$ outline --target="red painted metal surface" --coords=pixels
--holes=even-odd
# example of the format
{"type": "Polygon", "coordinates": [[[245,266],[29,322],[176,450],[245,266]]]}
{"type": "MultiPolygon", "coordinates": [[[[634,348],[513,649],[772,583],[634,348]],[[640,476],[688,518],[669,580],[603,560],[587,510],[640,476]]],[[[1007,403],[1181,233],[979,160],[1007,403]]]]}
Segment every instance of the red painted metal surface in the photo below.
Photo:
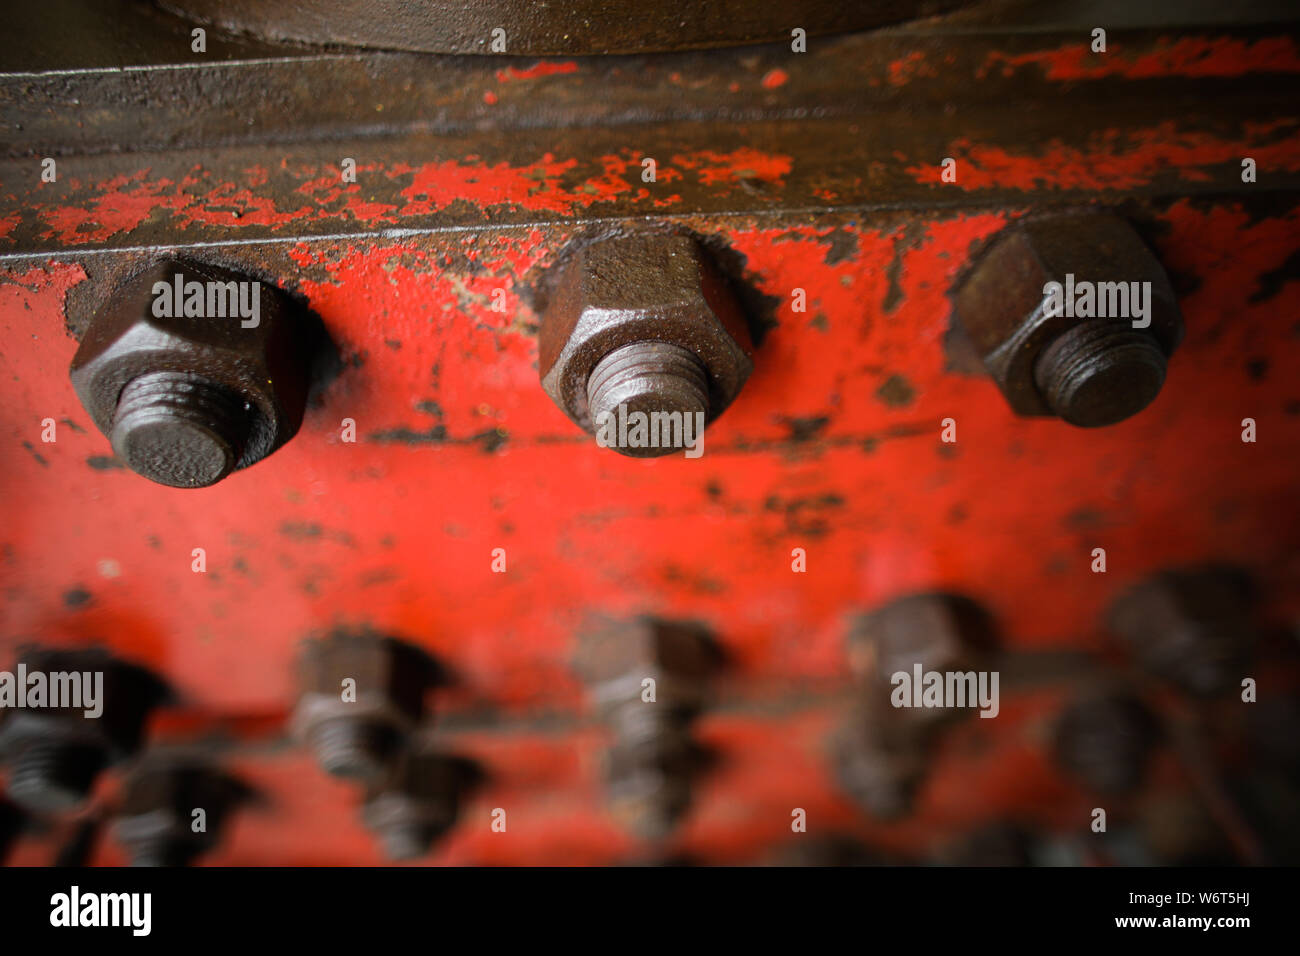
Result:
{"type": "MultiPolygon", "coordinates": [[[[434,145],[424,159],[358,160],[363,182],[387,179],[401,203],[341,183],[322,146],[235,147],[222,162],[223,180],[189,153],[98,158],[124,171],[104,179],[69,177],[34,203],[0,221],[0,246],[26,222],[67,253],[4,263],[0,276],[0,435],[6,447],[0,490],[8,518],[0,527],[0,661],[24,643],[103,643],[168,675],[184,700],[156,723],[162,740],[219,732],[231,735],[230,765],[269,794],[269,807],[244,813],[211,863],[380,863],[355,813],[355,795],[278,737],[295,697],[291,664],[303,637],[346,623],[400,634],[437,654],[458,679],[439,699],[432,739],[485,763],[491,780],[432,859],[452,863],[613,863],[644,852],[604,814],[597,770],[604,734],[590,719],[570,660],[588,617],[652,613],[709,622],[732,660],[715,711],[701,718],[700,734],[723,755],[672,849],[713,862],[746,862],[789,837],[790,810],[898,853],[920,855],[978,823],[1023,813],[1049,828],[1077,832],[1090,803],[1048,764],[1048,723],[1063,701],[1058,688],[1006,693],[998,722],[969,721],[943,746],[915,817],[888,827],[866,821],[831,784],[825,744],[848,698],[844,644],[849,616],[912,590],[946,587],[987,604],[1009,649],[1102,647],[1104,609],[1119,592],[1157,568],[1209,559],[1237,561],[1259,576],[1273,622],[1300,617],[1300,515],[1295,494],[1300,428],[1300,288],[1290,271],[1300,245],[1300,211],[1219,198],[1150,200],[1139,216],[1179,290],[1188,333],[1157,401],[1134,419],[1099,431],[1013,417],[990,381],[962,369],[946,347],[949,287],[984,239],[1043,200],[1086,189],[1112,197],[1167,181],[1200,187],[1238,174],[1242,154],[1275,174],[1300,172],[1295,118],[1237,141],[1165,123],[1046,149],[935,136],[926,153],[886,155],[859,176],[819,177],[784,155],[741,143],[663,157],[656,186],[642,185],[638,149],[579,156],[551,150],[519,164],[434,145]],[[321,316],[345,362],[294,440],[261,464],[197,493],[154,486],[121,467],[78,403],[65,374],[102,259],[73,255],[80,246],[125,248],[162,222],[176,241],[317,236],[258,250],[258,264],[321,316]],[[587,216],[665,213],[739,254],[747,280],[776,305],[750,384],[707,434],[702,459],[628,460],[594,446],[543,395],[536,380],[536,315],[523,291],[587,216]],[[783,211],[805,199],[850,205],[891,176],[930,209],[783,211]],[[728,215],[675,191],[679,182],[719,203],[737,191],[774,189],[772,210],[728,215]],[[950,209],[986,190],[1023,192],[1024,201],[950,209]],[[381,229],[450,220],[461,230],[386,237],[381,229]],[[295,206],[273,198],[267,177],[297,181],[295,206]],[[958,158],[959,183],[939,183],[937,158],[958,158]],[[489,830],[493,807],[508,809],[508,834],[489,830]],[[1092,548],[1107,549],[1108,573],[1090,572],[1092,548]],[[958,443],[940,442],[942,419],[956,419],[958,443]],[[791,549],[807,550],[807,573],[791,572],[791,549]],[[40,441],[42,419],[58,421],[58,442],[40,441]],[[1245,417],[1257,420],[1258,443],[1240,441],[1245,417]],[[207,573],[191,571],[192,548],[206,549],[207,573]],[[356,420],[357,443],[341,441],[342,419],[356,420]],[[492,573],[494,548],[506,549],[507,572],[492,573]],[[807,291],[807,312],[792,311],[793,289],[807,291]],[[506,311],[492,309],[494,289],[506,290],[506,311]]],[[[988,71],[1038,70],[1051,82],[1297,71],[1296,49],[1285,39],[1206,45],[1170,40],[1157,55],[1093,64],[1069,48],[989,59],[988,71]]],[[[517,84],[582,78],[570,61],[500,71],[489,105],[517,84]]],[[[1163,754],[1150,800],[1181,800],[1187,777],[1163,754]]],[[[889,64],[891,84],[939,68],[920,54],[889,64]]],[[[14,862],[46,862],[51,843],[29,838],[14,862]]],[[[120,850],[106,842],[96,861],[120,862],[120,850]]],[[[232,244],[215,253],[235,264],[245,253],[232,244]]]]}

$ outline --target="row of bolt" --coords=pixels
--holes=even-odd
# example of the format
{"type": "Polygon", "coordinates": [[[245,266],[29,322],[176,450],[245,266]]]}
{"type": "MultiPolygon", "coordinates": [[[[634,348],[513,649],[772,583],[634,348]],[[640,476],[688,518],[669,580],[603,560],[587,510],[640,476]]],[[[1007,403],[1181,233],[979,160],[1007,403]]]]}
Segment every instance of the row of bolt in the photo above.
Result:
{"type": "MultiPolygon", "coordinates": [[[[971,711],[951,707],[910,709],[888,706],[891,676],[919,665],[923,672],[977,672],[994,668],[996,642],[991,620],[973,600],[956,594],[929,593],[902,597],[860,620],[850,639],[850,665],[863,688],[836,743],[835,758],[838,781],[868,813],[881,818],[899,817],[911,809],[936,745],[954,719],[971,711]]],[[[1249,577],[1235,567],[1212,565],[1162,570],[1119,596],[1107,613],[1107,627],[1146,672],[1188,695],[1204,698],[1224,693],[1239,683],[1256,637],[1252,618],[1256,598],[1249,577]]],[[[1059,765],[1094,793],[1112,795],[1132,791],[1142,782],[1145,766],[1157,738],[1157,720],[1138,694],[1112,672],[1093,679],[1079,673],[1087,688],[1061,715],[1054,730],[1054,755],[1059,765]]]]}
{"type": "MultiPolygon", "coordinates": [[[[362,817],[395,859],[421,856],[453,826],[465,797],[485,779],[479,766],[467,758],[428,747],[432,692],[446,682],[446,672],[423,650],[389,636],[341,630],[306,644],[299,663],[300,698],[291,719],[292,734],[312,749],[325,772],[363,785],[362,817]]],[[[590,626],[581,637],[575,666],[612,741],[605,759],[605,782],[613,814],[641,837],[659,840],[669,834],[689,808],[693,784],[709,763],[709,753],[693,736],[693,723],[711,698],[709,685],[725,658],[708,629],[694,623],[643,617],[590,626]]],[[[889,707],[891,674],[978,671],[995,662],[996,640],[990,617],[971,599],[949,593],[924,593],[899,598],[858,620],[849,637],[849,662],[858,688],[832,752],[836,780],[871,815],[892,819],[909,811],[937,743],[962,709],[889,707]]],[[[103,769],[130,762],[141,751],[148,714],[169,698],[166,687],[149,672],[97,650],[33,649],[20,662],[26,673],[103,673],[102,716],[94,719],[78,708],[6,709],[0,716],[0,756],[9,764],[8,795],[21,807],[40,814],[72,811],[84,805],[103,769]]],[[[1254,595],[1248,579],[1235,569],[1214,566],[1164,570],[1123,593],[1109,611],[1109,625],[1147,670],[1190,695],[1220,694],[1240,679],[1252,641],[1254,595]]],[[[172,757],[141,760],[127,776],[117,830],[138,860],[185,861],[211,845],[230,812],[252,796],[252,791],[205,761],[172,757]],[[189,817],[203,808],[206,828],[196,832],[189,817]]],[[[1138,695],[1108,678],[1066,710],[1056,726],[1055,753],[1061,765],[1097,793],[1122,793],[1137,786],[1156,737],[1156,722],[1138,695]]]]}
{"type": "MultiPolygon", "coordinates": [[[[230,314],[240,284],[254,285],[250,277],[213,264],[163,259],[124,283],[91,318],[71,367],[72,384],[88,413],[129,468],[157,482],[178,487],[204,487],[264,458],[291,438],[301,425],[319,356],[328,352],[328,336],[316,320],[272,284],[256,283],[260,306],[254,321],[230,314]],[[158,297],[179,289],[174,307],[157,309],[158,297]],[[193,310],[187,300],[189,283],[198,283],[193,310]]],[[[954,323],[1018,415],[1054,415],[1080,427],[1111,424],[1135,414],[1155,398],[1164,381],[1167,360],[1182,338],[1183,326],[1174,294],[1163,268],[1129,223],[1111,214],[1088,211],[1029,218],[1000,233],[953,289],[954,323]],[[1110,288],[1147,288],[1148,315],[1140,322],[1125,316],[1079,319],[1068,309],[1045,309],[1047,286],[1067,281],[1110,288]]],[[[542,388],[576,424],[590,432],[617,415],[681,414],[686,422],[711,422],[734,401],[753,369],[757,319],[743,308],[738,277],[725,275],[702,241],[683,233],[640,227],[575,241],[536,284],[540,309],[539,372],[542,388]]],[[[664,455],[676,450],[670,442],[613,443],[618,452],[637,457],[664,455]]]]}

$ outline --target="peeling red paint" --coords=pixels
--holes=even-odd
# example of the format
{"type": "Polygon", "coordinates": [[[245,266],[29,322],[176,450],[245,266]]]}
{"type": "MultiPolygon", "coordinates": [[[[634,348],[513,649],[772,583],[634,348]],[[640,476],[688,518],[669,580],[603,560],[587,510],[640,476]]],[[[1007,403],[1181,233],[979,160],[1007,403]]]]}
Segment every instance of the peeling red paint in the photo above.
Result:
{"type": "MultiPolygon", "coordinates": [[[[1159,175],[1172,175],[1185,182],[1210,182],[1213,176],[1206,170],[1222,163],[1233,167],[1239,177],[1241,160],[1248,155],[1256,160],[1259,170],[1300,171],[1300,154],[1291,140],[1246,147],[1201,133],[1180,131],[1172,120],[1154,128],[1122,137],[1110,130],[1095,134],[1084,150],[1056,143],[1039,153],[1016,153],[998,145],[975,143],[963,138],[948,145],[946,153],[957,160],[957,182],[944,184],[939,163],[908,165],[907,170],[918,182],[970,190],[1001,188],[1043,188],[1093,190],[1134,188],[1151,183],[1159,175]]],[[[1296,127],[1293,122],[1249,130],[1250,137],[1273,138],[1280,127],[1296,127]]]]}
{"type": "Polygon", "coordinates": [[[576,73],[579,68],[576,61],[556,62],[539,62],[533,66],[522,70],[511,67],[496,71],[496,76],[500,84],[521,80],[536,79],[544,76],[569,74],[576,73]]]}
{"type": "Polygon", "coordinates": [[[1038,66],[1050,81],[1066,81],[1113,77],[1141,79],[1165,76],[1206,77],[1229,77],[1250,73],[1270,72],[1289,73],[1300,71],[1300,57],[1292,39],[1286,35],[1249,41],[1231,38],[1209,39],[1199,37],[1161,38],[1155,50],[1134,57],[1126,55],[1121,41],[1110,43],[1105,53],[1093,53],[1087,41],[1054,49],[1014,55],[992,52],[978,76],[997,70],[1007,77],[1026,65],[1038,66]]]}
{"type": "Polygon", "coordinates": [[[939,75],[934,67],[926,63],[925,54],[920,51],[913,51],[889,64],[889,83],[894,86],[901,86],[919,77],[933,77],[939,75]]]}
{"type": "Polygon", "coordinates": [[[729,186],[744,180],[754,180],[779,185],[792,169],[793,162],[790,156],[766,154],[748,147],[743,147],[729,153],[702,151],[687,155],[672,156],[672,164],[694,172],[704,186],[729,186]]]}

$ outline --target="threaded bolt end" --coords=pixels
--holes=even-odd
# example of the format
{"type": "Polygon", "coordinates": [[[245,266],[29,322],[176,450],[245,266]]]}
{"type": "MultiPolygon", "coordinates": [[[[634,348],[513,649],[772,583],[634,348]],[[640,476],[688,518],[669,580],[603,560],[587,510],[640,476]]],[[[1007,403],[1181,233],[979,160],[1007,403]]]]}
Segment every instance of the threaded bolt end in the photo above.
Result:
{"type": "Polygon", "coordinates": [[[392,823],[383,829],[380,836],[384,852],[388,859],[395,861],[407,861],[420,858],[429,852],[436,838],[436,833],[432,827],[417,822],[392,823]]]}
{"type": "Polygon", "coordinates": [[[201,853],[203,849],[202,845],[196,841],[183,840],[170,836],[159,836],[134,844],[130,850],[130,858],[132,867],[180,867],[189,866],[201,853]]]}
{"type": "Polygon", "coordinates": [[[696,441],[696,424],[704,422],[709,410],[708,372],[700,359],[687,349],[664,342],[646,341],[625,345],[606,355],[593,370],[587,382],[587,398],[592,429],[599,430],[606,421],[611,422],[610,433],[618,434],[620,417],[639,412],[648,416],[658,413],[681,417],[681,429],[655,427],[658,419],[649,419],[645,445],[619,441],[610,443],[620,453],[633,457],[659,457],[686,447],[686,435],[696,441]]]}
{"type": "Polygon", "coordinates": [[[235,391],[195,375],[171,371],[147,373],[130,381],[119,396],[110,437],[115,451],[134,471],[160,484],[184,488],[203,487],[216,483],[234,470],[243,453],[251,425],[247,402],[235,391]]]}
{"type": "Polygon", "coordinates": [[[375,721],[344,717],[325,721],[314,728],[311,734],[311,741],[322,769],[334,776],[353,779],[375,779],[386,769],[400,742],[398,733],[388,725],[375,721]]]}
{"type": "Polygon", "coordinates": [[[1049,344],[1038,358],[1034,370],[1035,382],[1044,399],[1055,414],[1071,424],[1083,427],[1095,427],[1113,424],[1134,415],[1153,401],[1163,384],[1167,365],[1165,355],[1153,337],[1124,323],[1086,319],[1049,344]]]}
{"type": "Polygon", "coordinates": [[[17,754],[12,766],[7,789],[10,796],[19,805],[36,812],[62,812],[76,808],[86,800],[99,773],[106,764],[105,754],[96,747],[53,741],[34,741],[17,754]]]}

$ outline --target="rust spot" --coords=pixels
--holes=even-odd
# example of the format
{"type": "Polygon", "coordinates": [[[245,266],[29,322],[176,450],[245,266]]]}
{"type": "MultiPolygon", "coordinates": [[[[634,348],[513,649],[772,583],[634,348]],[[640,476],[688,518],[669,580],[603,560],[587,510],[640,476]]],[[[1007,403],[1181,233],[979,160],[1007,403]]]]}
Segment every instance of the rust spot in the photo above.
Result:
{"type": "Polygon", "coordinates": [[[829,416],[818,416],[814,417],[801,417],[784,419],[783,423],[790,431],[789,440],[796,443],[801,443],[813,440],[822,433],[829,422],[829,416]]]}
{"type": "Polygon", "coordinates": [[[915,390],[904,376],[897,374],[893,374],[876,390],[875,394],[877,398],[887,406],[895,408],[905,407],[911,404],[915,397],[915,390]]]}
{"type": "Polygon", "coordinates": [[[62,598],[65,607],[72,609],[76,609],[84,607],[92,601],[92,596],[89,591],[81,587],[76,587],[65,592],[62,598]]]}

